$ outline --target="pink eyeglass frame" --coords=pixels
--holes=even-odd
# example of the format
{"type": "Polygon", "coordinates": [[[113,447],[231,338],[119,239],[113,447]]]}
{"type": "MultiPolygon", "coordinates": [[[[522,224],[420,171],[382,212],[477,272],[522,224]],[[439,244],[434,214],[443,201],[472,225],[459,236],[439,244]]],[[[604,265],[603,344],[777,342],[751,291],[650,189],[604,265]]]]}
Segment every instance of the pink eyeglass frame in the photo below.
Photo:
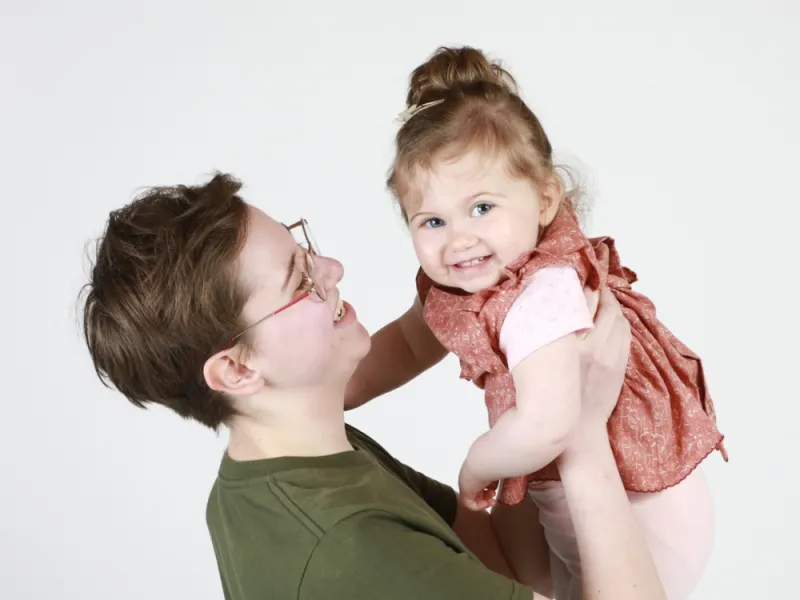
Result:
{"type": "Polygon", "coordinates": [[[236,342],[240,338],[249,331],[266,320],[284,311],[314,294],[324,302],[327,296],[323,286],[319,285],[317,278],[317,269],[313,256],[320,256],[318,247],[311,233],[307,219],[302,218],[296,222],[286,227],[289,232],[301,228],[307,248],[303,248],[301,241],[297,244],[305,251],[306,273],[311,281],[311,287],[306,291],[286,304],[255,321],[237,334],[228,340],[223,349],[231,348],[236,342]]]}

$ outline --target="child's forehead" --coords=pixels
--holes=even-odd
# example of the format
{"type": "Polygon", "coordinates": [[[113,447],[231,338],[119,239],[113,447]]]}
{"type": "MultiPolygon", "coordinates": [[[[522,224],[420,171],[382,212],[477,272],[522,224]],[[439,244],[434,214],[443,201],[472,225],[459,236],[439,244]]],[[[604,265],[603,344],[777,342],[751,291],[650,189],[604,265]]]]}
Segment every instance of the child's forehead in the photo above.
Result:
{"type": "Polygon", "coordinates": [[[469,151],[453,155],[444,155],[432,164],[431,173],[441,179],[457,182],[464,182],[477,181],[489,178],[508,178],[508,162],[504,154],[495,152],[491,153],[480,149],[474,149],[469,151]]]}
{"type": "Polygon", "coordinates": [[[410,174],[406,207],[419,209],[422,205],[442,199],[456,199],[470,196],[478,192],[485,192],[502,187],[513,179],[508,168],[508,162],[505,156],[473,150],[456,156],[445,156],[433,161],[429,167],[419,166],[410,174]]]}

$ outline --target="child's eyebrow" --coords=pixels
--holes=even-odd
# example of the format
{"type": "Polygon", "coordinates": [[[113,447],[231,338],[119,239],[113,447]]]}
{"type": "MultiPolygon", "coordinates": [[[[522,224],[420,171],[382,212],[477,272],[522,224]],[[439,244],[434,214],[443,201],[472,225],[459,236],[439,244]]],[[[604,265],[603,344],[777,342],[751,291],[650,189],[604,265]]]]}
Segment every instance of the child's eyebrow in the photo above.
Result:
{"type": "Polygon", "coordinates": [[[488,190],[483,190],[470,195],[465,197],[463,200],[465,202],[469,201],[470,202],[475,200],[482,196],[504,197],[502,194],[488,190]]]}
{"type": "Polygon", "coordinates": [[[420,217],[426,217],[435,215],[435,213],[427,211],[421,211],[416,213],[415,213],[408,218],[408,222],[410,223],[412,222],[420,217]]]}

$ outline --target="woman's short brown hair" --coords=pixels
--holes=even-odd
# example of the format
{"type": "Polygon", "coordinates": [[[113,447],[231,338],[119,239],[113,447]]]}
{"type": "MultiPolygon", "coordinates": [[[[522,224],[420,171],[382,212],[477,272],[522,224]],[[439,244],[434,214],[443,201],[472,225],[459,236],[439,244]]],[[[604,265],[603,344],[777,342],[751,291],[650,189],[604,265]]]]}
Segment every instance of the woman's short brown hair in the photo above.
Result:
{"type": "Polygon", "coordinates": [[[88,284],[84,287],[83,332],[97,374],[105,385],[116,388],[138,407],[155,402],[215,430],[236,413],[229,398],[207,386],[203,373],[204,362],[242,327],[240,318],[247,295],[238,283],[236,263],[247,233],[248,207],[237,194],[242,184],[230,175],[217,174],[204,185],[150,188],[126,206],[111,213],[103,235],[99,238],[88,284]]]}

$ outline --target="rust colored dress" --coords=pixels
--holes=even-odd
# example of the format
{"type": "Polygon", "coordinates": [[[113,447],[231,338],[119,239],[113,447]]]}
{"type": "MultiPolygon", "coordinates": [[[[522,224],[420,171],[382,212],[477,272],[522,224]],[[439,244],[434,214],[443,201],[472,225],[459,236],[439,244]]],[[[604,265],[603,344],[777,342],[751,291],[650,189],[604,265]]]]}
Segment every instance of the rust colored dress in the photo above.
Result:
{"type": "MultiPolygon", "coordinates": [[[[618,403],[608,422],[609,436],[624,487],[632,492],[657,492],[680,483],[716,448],[727,461],[712,401],[707,389],[701,359],[657,320],[654,303],[630,287],[637,279],[634,272],[621,265],[613,239],[606,237],[588,239],[581,230],[575,213],[566,203],[544,234],[537,247],[521,256],[506,269],[508,277],[493,287],[473,294],[436,285],[420,270],[417,276],[417,289],[424,306],[424,319],[440,343],[459,358],[462,377],[484,390],[490,428],[515,402],[515,386],[499,343],[499,334],[507,313],[531,276],[540,268],[566,265],[575,269],[582,284],[596,290],[605,285],[612,290],[631,326],[632,340],[626,375],[618,403]]],[[[516,504],[524,498],[529,482],[560,480],[554,462],[535,473],[506,480],[498,501],[505,504],[516,504]]]]}

